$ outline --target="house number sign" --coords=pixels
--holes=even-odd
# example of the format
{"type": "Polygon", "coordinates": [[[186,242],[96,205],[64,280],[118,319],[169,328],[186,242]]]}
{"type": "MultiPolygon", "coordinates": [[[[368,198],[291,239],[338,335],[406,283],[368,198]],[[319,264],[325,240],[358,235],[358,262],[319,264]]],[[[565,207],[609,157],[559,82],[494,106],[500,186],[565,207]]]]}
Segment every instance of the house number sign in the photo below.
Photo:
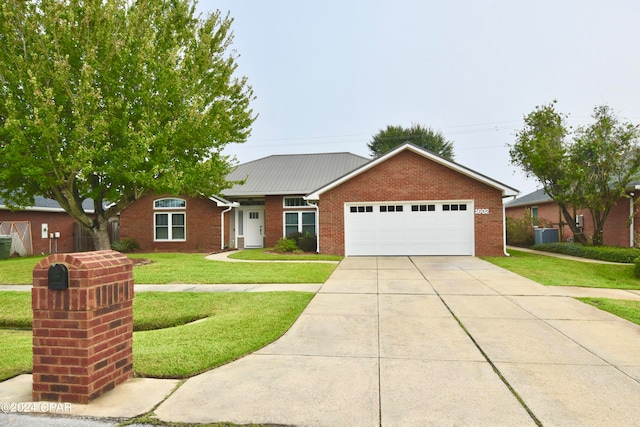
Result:
{"type": "Polygon", "coordinates": [[[475,209],[475,214],[478,215],[488,215],[490,212],[491,211],[487,208],[477,208],[479,209],[475,209]]]}

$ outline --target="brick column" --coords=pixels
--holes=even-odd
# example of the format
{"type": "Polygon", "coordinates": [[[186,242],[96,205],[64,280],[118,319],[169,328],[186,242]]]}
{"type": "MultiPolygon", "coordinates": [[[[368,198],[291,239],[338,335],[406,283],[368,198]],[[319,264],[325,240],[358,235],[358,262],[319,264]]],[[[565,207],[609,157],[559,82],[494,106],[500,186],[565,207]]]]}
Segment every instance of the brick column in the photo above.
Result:
{"type": "Polygon", "coordinates": [[[81,253],[56,254],[43,259],[33,270],[32,306],[33,310],[33,400],[79,403],[87,403],[132,377],[133,285],[133,263],[124,255],[113,250],[81,253]],[[48,271],[53,264],[64,264],[68,270],[68,290],[53,290],[48,288],[48,271]]]}

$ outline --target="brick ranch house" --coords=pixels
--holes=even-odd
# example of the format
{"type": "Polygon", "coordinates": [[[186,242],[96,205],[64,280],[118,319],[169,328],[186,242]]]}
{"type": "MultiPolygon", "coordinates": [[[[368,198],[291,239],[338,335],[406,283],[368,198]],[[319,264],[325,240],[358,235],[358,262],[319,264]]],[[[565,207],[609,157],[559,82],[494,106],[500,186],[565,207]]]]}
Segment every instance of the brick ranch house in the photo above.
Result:
{"type": "Polygon", "coordinates": [[[239,165],[227,178],[231,181],[244,181],[224,191],[221,196],[196,198],[156,195],[145,196],[120,213],[120,237],[135,239],[144,251],[216,252],[224,248],[247,248],[272,247],[281,238],[295,231],[318,235],[318,253],[353,256],[364,255],[460,255],[499,256],[504,254],[505,246],[503,199],[517,195],[516,190],[454,162],[448,161],[409,142],[373,160],[348,153],[336,153],[293,155],[275,155],[239,165]]]}
{"type": "MultiPolygon", "coordinates": [[[[603,231],[603,243],[608,246],[629,247],[637,246],[640,229],[640,213],[635,205],[640,191],[640,181],[635,181],[628,184],[626,191],[628,197],[620,197],[606,219],[603,231]]],[[[563,217],[557,204],[540,188],[533,192],[506,203],[505,210],[507,217],[520,219],[525,215],[530,215],[532,226],[537,228],[539,224],[552,224],[553,228],[559,228],[560,241],[567,241],[573,238],[573,234],[563,217]]],[[[586,209],[578,209],[575,214],[582,215],[583,231],[588,239],[593,235],[594,227],[590,212],[586,209]]]]}

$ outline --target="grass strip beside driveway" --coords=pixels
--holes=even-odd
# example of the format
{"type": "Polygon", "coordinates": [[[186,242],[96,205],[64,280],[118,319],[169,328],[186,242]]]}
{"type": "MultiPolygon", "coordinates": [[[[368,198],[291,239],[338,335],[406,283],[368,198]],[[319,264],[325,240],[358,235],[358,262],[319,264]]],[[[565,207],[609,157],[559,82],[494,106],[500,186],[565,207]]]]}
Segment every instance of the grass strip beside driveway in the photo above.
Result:
{"type": "Polygon", "coordinates": [[[592,263],[559,258],[514,250],[509,250],[511,257],[482,257],[487,261],[547,286],[573,286],[593,288],[602,288],[640,290],[640,280],[634,276],[634,265],[620,265],[592,263]]]}
{"type": "Polygon", "coordinates": [[[602,298],[576,298],[579,300],[593,306],[639,325],[640,325],[640,301],[632,300],[622,300],[602,298]]]}
{"type": "MultiPolygon", "coordinates": [[[[252,352],[270,343],[286,332],[311,300],[314,294],[301,292],[235,293],[179,293],[145,292],[136,294],[134,301],[134,372],[140,376],[171,378],[188,377],[229,362],[252,352]],[[199,322],[188,323],[199,319],[204,319],[199,322]]],[[[32,331],[26,330],[0,329],[0,381],[32,370],[32,331]]],[[[26,292],[0,292],[0,323],[6,328],[22,328],[31,326],[31,294],[26,292]]]]}

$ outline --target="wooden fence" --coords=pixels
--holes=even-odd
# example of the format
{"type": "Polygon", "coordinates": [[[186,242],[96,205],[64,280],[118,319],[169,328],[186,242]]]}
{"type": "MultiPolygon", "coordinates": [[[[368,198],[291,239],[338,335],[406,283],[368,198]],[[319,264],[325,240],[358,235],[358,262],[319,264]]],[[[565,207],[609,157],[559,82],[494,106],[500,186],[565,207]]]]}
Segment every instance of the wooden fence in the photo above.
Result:
{"type": "MultiPolygon", "coordinates": [[[[79,225],[80,224],[74,223],[74,252],[86,252],[96,250],[92,239],[88,232],[79,225]]],[[[111,220],[108,227],[110,240],[111,243],[119,241],[120,235],[120,225],[119,220],[111,220]]]]}

